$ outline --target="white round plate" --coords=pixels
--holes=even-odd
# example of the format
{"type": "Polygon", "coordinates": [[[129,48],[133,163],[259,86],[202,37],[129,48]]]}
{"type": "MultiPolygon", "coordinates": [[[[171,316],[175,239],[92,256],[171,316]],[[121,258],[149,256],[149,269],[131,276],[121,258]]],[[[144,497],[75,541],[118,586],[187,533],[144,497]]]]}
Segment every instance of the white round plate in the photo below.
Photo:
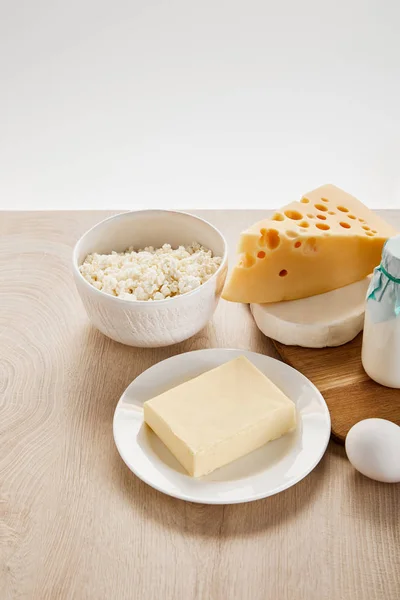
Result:
{"type": "Polygon", "coordinates": [[[135,475],[154,488],[168,495],[193,502],[212,504],[228,504],[252,501],[278,493],[295,484],[307,475],[318,463],[322,457],[329,441],[331,426],[328,408],[320,392],[305,376],[286,364],[270,357],[248,351],[229,349],[207,349],[177,355],[158,363],[141,374],[129,385],[119,401],[114,416],[113,428],[115,442],[122,459],[135,475]],[[267,444],[261,448],[201,478],[191,478],[175,458],[143,420],[143,402],[163,392],[241,355],[245,356],[270,379],[297,405],[298,425],[295,431],[267,444]]]}

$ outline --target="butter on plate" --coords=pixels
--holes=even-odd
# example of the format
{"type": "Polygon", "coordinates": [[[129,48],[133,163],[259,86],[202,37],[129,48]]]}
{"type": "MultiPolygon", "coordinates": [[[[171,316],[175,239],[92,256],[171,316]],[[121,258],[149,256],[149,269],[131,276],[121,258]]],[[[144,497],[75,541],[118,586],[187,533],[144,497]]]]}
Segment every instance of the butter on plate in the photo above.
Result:
{"type": "Polygon", "coordinates": [[[296,428],[296,410],[293,402],[245,357],[241,356],[155,397],[144,403],[144,419],[191,476],[200,477],[247,454],[268,442],[278,438],[296,428]]]}

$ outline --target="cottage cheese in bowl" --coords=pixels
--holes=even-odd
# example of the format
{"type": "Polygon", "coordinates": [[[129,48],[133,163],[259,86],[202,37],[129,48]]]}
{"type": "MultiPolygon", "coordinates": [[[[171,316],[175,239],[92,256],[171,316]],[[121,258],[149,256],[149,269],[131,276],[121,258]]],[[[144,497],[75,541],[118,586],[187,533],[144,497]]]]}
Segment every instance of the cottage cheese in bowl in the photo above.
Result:
{"type": "Polygon", "coordinates": [[[212,317],[218,304],[227,274],[227,244],[222,234],[213,225],[198,217],[184,212],[161,210],[143,210],[120,214],[102,221],[86,232],[76,244],[73,254],[73,271],[75,282],[88,316],[93,325],[103,333],[117,342],[139,347],[157,347],[166,346],[186,340],[204,328],[212,317]]]}
{"type": "Polygon", "coordinates": [[[222,258],[213,255],[212,251],[195,242],[188,246],[180,246],[174,250],[167,242],[160,248],[146,247],[137,251],[131,246],[124,252],[119,253],[114,251],[110,254],[100,254],[94,253],[87,256],[79,269],[83,277],[93,286],[99,290],[125,300],[136,301],[155,301],[162,300],[192,291],[207,281],[217,270],[221,264],[222,258]]]}

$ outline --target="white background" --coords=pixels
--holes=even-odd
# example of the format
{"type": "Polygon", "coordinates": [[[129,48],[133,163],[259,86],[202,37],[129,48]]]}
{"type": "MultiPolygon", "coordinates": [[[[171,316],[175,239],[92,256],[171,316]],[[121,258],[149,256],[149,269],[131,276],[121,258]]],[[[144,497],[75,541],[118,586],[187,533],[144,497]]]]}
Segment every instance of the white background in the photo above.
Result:
{"type": "Polygon", "coordinates": [[[372,207],[400,207],[400,3],[396,0],[275,0],[170,0],[91,1],[87,0],[0,0],[0,60],[1,76],[0,113],[0,209],[121,208],[277,207],[326,182],[336,183],[372,207]]]}

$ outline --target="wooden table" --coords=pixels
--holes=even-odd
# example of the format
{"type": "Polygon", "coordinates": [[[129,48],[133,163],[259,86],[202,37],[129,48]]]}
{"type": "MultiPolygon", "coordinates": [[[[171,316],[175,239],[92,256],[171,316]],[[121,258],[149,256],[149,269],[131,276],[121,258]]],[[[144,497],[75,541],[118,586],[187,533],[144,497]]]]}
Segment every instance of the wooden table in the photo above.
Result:
{"type": "MultiPolygon", "coordinates": [[[[400,598],[400,485],[380,484],[358,475],[348,463],[343,448],[331,442],[324,459],[308,477],[289,490],[267,499],[243,505],[209,506],[190,504],[163,495],[138,480],[122,462],[113,443],[112,416],[122,391],[142,370],[174,354],[207,347],[236,347],[274,355],[271,344],[257,330],[246,306],[221,302],[212,322],[201,333],[184,343],[164,349],[138,350],[115,343],[95,330],[88,321],[71,277],[71,248],[85,230],[109,214],[102,212],[54,212],[50,213],[0,213],[0,599],[5,600],[86,600],[388,600],[400,598]]],[[[260,211],[199,212],[226,233],[233,257],[239,230],[264,216],[260,211]]],[[[400,226],[400,213],[385,214],[400,226]]]]}

